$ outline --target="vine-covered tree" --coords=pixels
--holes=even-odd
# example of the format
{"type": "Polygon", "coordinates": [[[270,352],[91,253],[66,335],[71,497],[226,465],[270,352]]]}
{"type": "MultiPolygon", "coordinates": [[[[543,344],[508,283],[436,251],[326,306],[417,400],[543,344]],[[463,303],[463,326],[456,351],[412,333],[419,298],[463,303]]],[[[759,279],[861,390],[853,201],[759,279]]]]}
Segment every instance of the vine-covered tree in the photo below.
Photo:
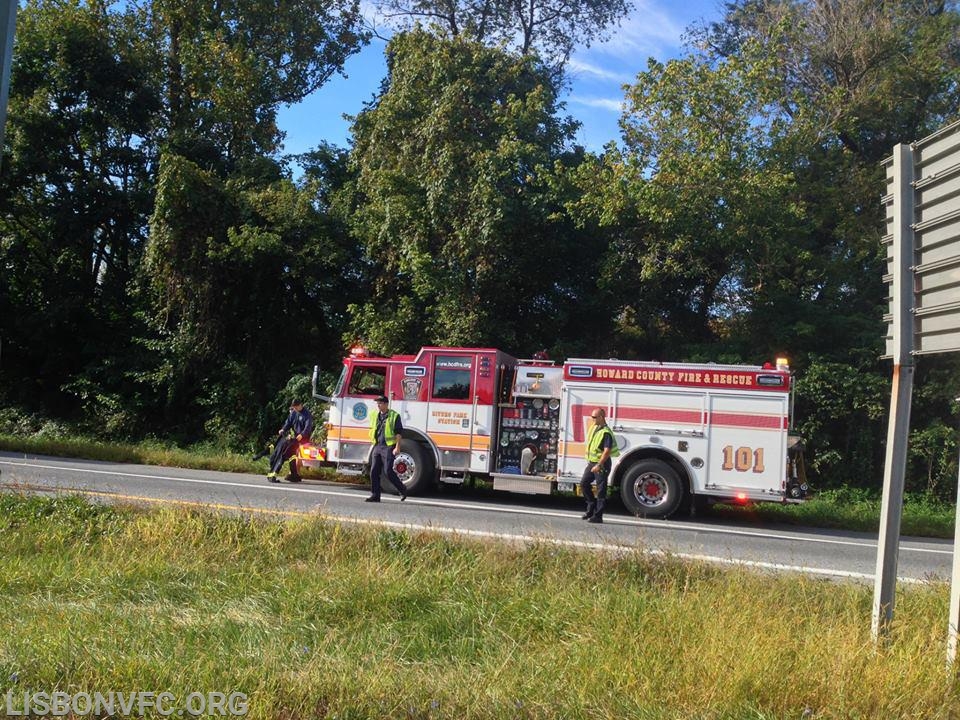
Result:
{"type": "Polygon", "coordinates": [[[559,116],[556,88],[535,58],[490,48],[464,39],[442,39],[420,30],[395,36],[388,47],[389,75],[376,102],[357,117],[354,132],[351,231],[362,242],[374,269],[367,300],[353,305],[354,332],[380,351],[402,351],[424,344],[493,344],[528,353],[579,331],[572,319],[587,311],[600,252],[592,238],[575,230],[563,211],[564,189],[556,183],[555,164],[578,163],[578,156],[567,149],[575,124],[559,116]]]}
{"type": "Polygon", "coordinates": [[[3,344],[2,375],[9,400],[70,417],[83,407],[109,405],[116,417],[123,414],[124,396],[130,389],[118,381],[128,357],[136,307],[127,296],[127,285],[137,267],[152,206],[157,123],[161,103],[143,16],[137,12],[112,13],[100,3],[30,1],[20,8],[11,82],[6,151],[0,179],[0,332],[3,344]]]}
{"type": "Polygon", "coordinates": [[[305,373],[307,348],[329,342],[331,288],[340,287],[341,242],[316,206],[313,186],[295,187],[275,158],[283,136],[275,123],[279,104],[296,102],[323,84],[364,41],[357,0],[298,0],[276,4],[239,0],[207,4],[176,0],[155,0],[149,5],[152,37],[163,53],[164,126],[156,198],[141,286],[148,292],[155,337],[150,341],[164,361],[150,379],[166,395],[166,419],[186,432],[195,432],[202,417],[235,417],[235,426],[249,425],[250,409],[263,404],[285,374],[298,364],[305,373]],[[222,413],[223,398],[228,396],[235,411],[222,413]],[[184,412],[196,403],[208,405],[208,411],[184,412]]]}

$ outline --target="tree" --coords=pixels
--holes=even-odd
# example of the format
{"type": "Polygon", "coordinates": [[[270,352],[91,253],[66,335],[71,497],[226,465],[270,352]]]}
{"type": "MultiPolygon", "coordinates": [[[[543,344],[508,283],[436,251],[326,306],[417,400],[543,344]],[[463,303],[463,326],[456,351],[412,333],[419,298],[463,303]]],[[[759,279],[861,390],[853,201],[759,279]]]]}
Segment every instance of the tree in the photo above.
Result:
{"type": "Polygon", "coordinates": [[[872,0],[808,0],[800,3],[783,0],[737,0],[727,3],[724,21],[699,28],[693,37],[719,57],[739,54],[747,44],[758,45],[770,54],[772,75],[781,88],[781,105],[812,144],[837,146],[872,164],[887,156],[896,142],[910,142],[927,134],[955,115],[960,97],[960,19],[955,2],[940,0],[910,0],[903,2],[876,2],[872,0]]]}
{"type": "Polygon", "coordinates": [[[181,0],[154,0],[149,14],[155,44],[163,53],[164,124],[155,208],[141,283],[151,304],[152,346],[162,359],[150,380],[165,393],[165,419],[185,434],[196,435],[200,420],[208,416],[222,438],[240,436],[229,428],[250,427],[250,409],[266,402],[295,366],[303,368],[312,344],[330,344],[332,315],[330,288],[339,287],[341,251],[334,228],[317,208],[314,186],[295,187],[276,158],[282,137],[275,123],[278,104],[296,102],[325,82],[364,41],[357,0],[296,0],[275,5],[249,0],[228,0],[207,5],[181,0]],[[222,413],[223,397],[236,409],[222,413]]]}
{"type": "Polygon", "coordinates": [[[199,433],[201,421],[226,444],[236,444],[258,424],[257,412],[288,379],[294,367],[307,374],[311,365],[337,349],[347,298],[357,293],[345,284],[343,268],[351,264],[351,242],[315,203],[320,192],[318,180],[307,179],[299,186],[278,175],[271,183],[243,178],[222,179],[178,155],[164,155],[159,174],[156,207],[151,223],[151,238],[141,278],[156,307],[166,313],[155,317],[157,336],[152,345],[162,361],[150,381],[165,398],[165,425],[187,435],[199,433]]]}
{"type": "Polygon", "coordinates": [[[3,375],[9,400],[68,416],[77,412],[81,403],[122,405],[119,378],[109,379],[128,352],[136,308],[126,296],[127,285],[138,264],[152,202],[152,171],[156,156],[155,133],[160,100],[141,15],[132,11],[111,13],[100,3],[34,1],[20,9],[10,97],[8,149],[0,177],[0,318],[3,337],[3,375]]]}
{"type": "Polygon", "coordinates": [[[786,309],[792,331],[808,352],[849,359],[861,366],[879,354],[880,319],[886,307],[881,278],[885,261],[880,243],[881,208],[876,199],[882,185],[881,159],[889,155],[894,145],[923,137],[956,113],[960,100],[960,16],[954,3],[921,1],[880,3],[867,0],[810,0],[802,3],[779,0],[740,0],[728,3],[724,21],[696,31],[694,37],[710,57],[734,58],[763,53],[784,125],[772,150],[797,183],[797,199],[806,216],[795,237],[802,250],[794,277],[775,291],[750,321],[752,338],[769,336],[769,329],[781,326],[786,309]]]}
{"type": "Polygon", "coordinates": [[[355,119],[351,160],[357,177],[350,187],[351,231],[363,244],[370,263],[371,286],[366,300],[352,305],[353,333],[381,352],[403,351],[424,344],[494,344],[529,353],[578,331],[567,325],[588,309],[599,251],[593,239],[575,229],[562,210],[563,188],[556,184],[555,164],[577,164],[580,156],[565,149],[574,128],[572,120],[557,118],[556,90],[538,61],[461,39],[441,39],[420,30],[395,36],[388,48],[389,74],[379,98],[355,119]]]}
{"type": "Polygon", "coordinates": [[[83,412],[99,426],[134,433],[145,428],[176,429],[193,438],[218,412],[251,429],[245,406],[265,403],[297,367],[306,373],[311,344],[329,347],[339,338],[345,309],[338,262],[344,261],[342,230],[317,203],[317,182],[291,183],[277,157],[282,139],[275,122],[278,103],[296,101],[323,83],[364,40],[356,2],[349,0],[297,0],[274,6],[243,0],[201,4],[171,0],[114,5],[96,0],[33,0],[20,13],[10,113],[10,161],[3,164],[0,229],[5,382],[8,400],[30,402],[56,415],[83,412]],[[307,317],[297,326],[297,341],[290,341],[290,319],[307,317]]]}
{"type": "Polygon", "coordinates": [[[589,46],[593,41],[605,38],[610,31],[628,13],[633,5],[626,0],[481,0],[382,0],[381,5],[392,17],[405,20],[407,30],[424,20],[429,27],[438,29],[444,36],[511,48],[523,55],[537,53],[555,68],[562,67],[576,46],[589,46]]]}
{"type": "Polygon", "coordinates": [[[213,3],[198,3],[191,0],[151,0],[143,6],[149,15],[153,40],[164,60],[165,121],[169,149],[206,166],[213,162],[220,162],[227,171],[248,159],[277,152],[282,137],[276,125],[276,110],[281,103],[293,104],[323,85],[368,38],[360,29],[359,0],[295,0],[279,3],[265,3],[258,0],[219,0],[213,3]]]}
{"type": "MultiPolygon", "coordinates": [[[[611,236],[605,281],[619,310],[619,351],[653,358],[705,357],[716,360],[718,340],[727,344],[720,352],[735,360],[738,348],[730,340],[737,322],[762,302],[767,287],[777,283],[790,250],[787,236],[799,221],[791,172],[777,164],[769,151],[780,120],[771,105],[771,90],[763,61],[756,56],[713,62],[701,57],[691,56],[663,64],[652,60],[627,91],[627,103],[622,122],[624,147],[609,149],[600,162],[585,165],[579,176],[584,195],[572,212],[595,216],[611,236]]],[[[773,352],[773,348],[759,346],[754,353],[773,352]]]]}

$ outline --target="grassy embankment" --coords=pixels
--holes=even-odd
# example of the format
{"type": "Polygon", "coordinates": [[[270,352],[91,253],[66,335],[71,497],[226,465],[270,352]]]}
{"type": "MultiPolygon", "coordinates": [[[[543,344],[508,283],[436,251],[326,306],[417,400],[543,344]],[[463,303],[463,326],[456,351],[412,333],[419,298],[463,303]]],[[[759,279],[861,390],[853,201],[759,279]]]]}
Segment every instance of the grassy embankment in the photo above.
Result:
{"type": "Polygon", "coordinates": [[[960,686],[944,672],[948,588],[942,584],[901,588],[890,644],[877,652],[870,641],[870,586],[730,570],[637,553],[619,557],[541,546],[527,548],[340,525],[317,516],[284,521],[166,509],[141,510],[91,504],[75,497],[45,498],[0,494],[0,628],[0,687],[20,698],[24,692],[171,691],[179,700],[194,692],[244,692],[254,718],[751,718],[952,718],[960,714],[960,686]]]}
{"type": "MultiPolygon", "coordinates": [[[[132,463],[237,472],[266,473],[266,460],[251,461],[249,456],[227,453],[210,447],[200,446],[186,449],[169,446],[159,442],[132,444],[105,442],[79,438],[56,438],[0,434],[0,450],[132,463]]],[[[879,524],[880,502],[878,497],[862,491],[828,491],[818,495],[801,506],[765,504],[743,508],[720,506],[711,509],[712,513],[742,518],[754,515],[767,521],[875,532],[879,524]]],[[[955,510],[953,506],[930,501],[922,497],[910,496],[905,503],[901,528],[903,534],[933,537],[953,537],[955,510]]],[[[337,479],[333,473],[324,473],[324,479],[337,479]]]]}

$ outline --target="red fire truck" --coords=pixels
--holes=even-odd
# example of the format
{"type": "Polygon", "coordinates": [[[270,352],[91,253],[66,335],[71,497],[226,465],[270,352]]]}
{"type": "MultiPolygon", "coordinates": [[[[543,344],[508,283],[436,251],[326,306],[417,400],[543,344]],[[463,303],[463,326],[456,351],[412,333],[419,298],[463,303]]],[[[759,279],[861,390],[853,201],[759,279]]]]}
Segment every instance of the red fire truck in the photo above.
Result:
{"type": "Polygon", "coordinates": [[[424,347],[415,355],[379,356],[354,347],[330,398],[317,394],[314,372],[314,396],[330,404],[325,416],[326,446],[304,446],[298,462],[307,467],[334,467],[341,473],[364,473],[372,449],[368,434],[376,396],[386,395],[402,418],[404,442],[393,466],[411,494],[422,493],[439,483],[461,484],[473,478],[491,479],[494,489],[533,494],[575,490],[586,466],[585,445],[592,409],[603,407],[620,451],[611,468],[611,487],[619,486],[623,504],[636,515],[669,517],[687,500],[800,502],[807,492],[801,461],[789,435],[792,404],[791,375],[785,361],[763,366],[665,363],[595,359],[569,359],[560,364],[542,360],[520,360],[493,348],[424,347]]]}

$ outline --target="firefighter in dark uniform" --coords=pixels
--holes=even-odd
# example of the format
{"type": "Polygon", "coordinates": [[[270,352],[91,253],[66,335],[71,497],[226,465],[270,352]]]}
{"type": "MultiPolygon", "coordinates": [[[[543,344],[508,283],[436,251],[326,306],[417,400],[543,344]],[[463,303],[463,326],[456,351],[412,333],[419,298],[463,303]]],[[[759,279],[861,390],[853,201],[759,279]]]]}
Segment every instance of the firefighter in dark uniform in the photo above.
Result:
{"type": "Polygon", "coordinates": [[[605,410],[598,408],[591,413],[593,424],[588,433],[586,447],[587,466],[584,471],[580,484],[581,493],[586,500],[587,508],[582,517],[591,523],[603,523],[602,518],[606,503],[607,483],[612,464],[611,457],[619,454],[615,438],[605,419],[605,410]],[[594,498],[591,486],[592,482],[596,482],[597,494],[594,498]]]}
{"type": "Polygon", "coordinates": [[[389,402],[386,396],[381,396],[376,399],[378,411],[371,419],[369,437],[373,447],[370,473],[372,492],[365,502],[380,502],[382,474],[385,475],[398,491],[402,502],[407,497],[405,487],[393,468],[394,458],[400,450],[402,425],[399,413],[389,408],[389,402]]]}
{"type": "MultiPolygon", "coordinates": [[[[267,476],[268,481],[276,483],[280,481],[278,476],[285,461],[297,453],[302,442],[309,442],[314,426],[314,420],[312,414],[303,404],[300,400],[293,400],[287,420],[278,432],[279,438],[270,459],[270,471],[267,476]]],[[[297,472],[296,463],[291,462],[290,482],[299,482],[301,479],[297,472]]]]}

